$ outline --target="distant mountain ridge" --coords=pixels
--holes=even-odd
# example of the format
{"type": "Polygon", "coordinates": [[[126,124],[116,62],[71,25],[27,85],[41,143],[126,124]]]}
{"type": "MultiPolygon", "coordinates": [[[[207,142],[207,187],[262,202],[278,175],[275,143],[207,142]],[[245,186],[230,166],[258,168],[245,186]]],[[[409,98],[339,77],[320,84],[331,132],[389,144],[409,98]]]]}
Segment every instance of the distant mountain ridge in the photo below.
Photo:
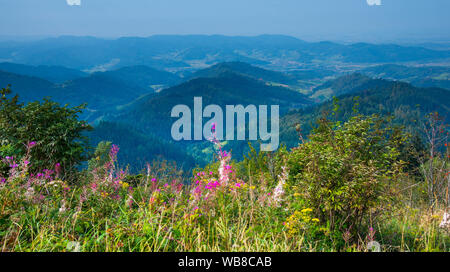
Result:
{"type": "Polygon", "coordinates": [[[127,37],[116,39],[103,39],[91,37],[76,37],[68,36],[25,42],[0,42],[0,58],[12,62],[34,65],[58,65],[82,70],[91,69],[100,65],[109,65],[110,70],[126,66],[145,65],[161,69],[171,69],[175,71],[182,71],[186,69],[196,69],[220,62],[241,61],[273,67],[284,68],[292,66],[297,67],[302,63],[311,63],[327,61],[337,61],[347,63],[379,63],[441,60],[450,58],[450,50],[433,50],[420,47],[409,47],[390,44],[376,44],[359,43],[347,45],[330,42],[306,42],[293,37],[278,35],[265,35],[249,37],[236,36],[206,35],[157,35],[144,38],[138,37],[127,37]]]}
{"type": "Polygon", "coordinates": [[[48,66],[42,65],[38,66],[34,66],[19,64],[7,62],[2,62],[4,63],[0,63],[0,70],[12,73],[21,75],[41,78],[49,81],[55,83],[61,83],[65,81],[87,76],[89,75],[84,72],[77,70],[64,67],[60,66],[48,66]]]}

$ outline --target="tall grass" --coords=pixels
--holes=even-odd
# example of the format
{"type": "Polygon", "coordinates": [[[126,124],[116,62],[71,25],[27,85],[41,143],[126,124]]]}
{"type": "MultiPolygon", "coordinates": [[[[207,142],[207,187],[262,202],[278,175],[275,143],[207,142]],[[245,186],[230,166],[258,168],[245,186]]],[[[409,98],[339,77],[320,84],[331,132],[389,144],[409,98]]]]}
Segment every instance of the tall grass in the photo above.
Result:
{"type": "Polygon", "coordinates": [[[195,252],[212,251],[272,251],[367,251],[368,240],[376,239],[385,251],[450,251],[450,234],[438,226],[444,210],[432,212],[425,208],[412,208],[402,205],[395,213],[385,216],[370,230],[350,239],[346,234],[330,230],[325,222],[321,222],[312,215],[310,207],[302,207],[298,198],[285,183],[285,172],[270,182],[239,177],[230,161],[230,155],[220,149],[218,162],[208,169],[195,171],[188,184],[178,176],[162,175],[148,167],[145,175],[135,178],[116,166],[117,147],[113,147],[108,162],[80,176],[76,184],[69,184],[60,178],[58,170],[47,170],[33,175],[28,173],[30,158],[26,157],[16,163],[13,158],[7,158],[13,167],[0,186],[0,247],[2,251],[99,251],[103,252],[130,251],[171,251],[195,252]]]}

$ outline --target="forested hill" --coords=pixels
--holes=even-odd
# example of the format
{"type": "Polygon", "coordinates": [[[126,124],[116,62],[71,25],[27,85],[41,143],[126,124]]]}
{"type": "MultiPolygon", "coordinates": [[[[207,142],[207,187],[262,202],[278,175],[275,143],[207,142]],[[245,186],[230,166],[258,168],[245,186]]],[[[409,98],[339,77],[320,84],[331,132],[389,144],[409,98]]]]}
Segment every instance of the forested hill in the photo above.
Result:
{"type": "MultiPolygon", "coordinates": [[[[450,91],[445,89],[437,88],[425,88],[415,87],[410,84],[402,82],[379,79],[370,79],[358,74],[340,77],[327,85],[333,90],[333,86],[337,86],[339,82],[345,82],[352,78],[354,79],[359,78],[356,82],[361,82],[347,89],[345,93],[337,97],[339,109],[333,118],[340,120],[347,120],[356,110],[360,113],[367,114],[394,115],[396,123],[412,128],[411,131],[419,131],[420,121],[427,114],[433,112],[438,112],[448,122],[450,118],[450,91]]],[[[303,109],[292,111],[282,118],[280,127],[282,140],[292,146],[296,145],[298,141],[298,136],[295,130],[296,124],[300,124],[304,135],[308,135],[316,119],[318,118],[325,112],[331,113],[335,106],[333,101],[329,100],[321,104],[303,109]]]]}
{"type": "Polygon", "coordinates": [[[216,77],[206,78],[196,78],[184,83],[165,90],[157,94],[144,97],[123,110],[122,114],[113,119],[132,124],[142,130],[150,130],[154,133],[166,136],[170,133],[171,124],[175,121],[170,115],[172,108],[176,105],[181,104],[188,105],[192,110],[194,97],[202,97],[204,106],[211,104],[215,104],[221,106],[225,109],[225,105],[275,105],[280,105],[280,114],[286,113],[291,109],[304,107],[312,104],[312,100],[302,94],[284,87],[269,86],[265,83],[246,76],[243,76],[233,72],[225,71],[216,77]]]}
{"type": "Polygon", "coordinates": [[[248,77],[266,82],[271,82],[288,85],[296,84],[296,78],[292,75],[280,72],[269,70],[254,66],[244,62],[225,62],[223,63],[219,63],[205,69],[200,70],[194,73],[190,76],[191,80],[193,78],[217,77],[224,73],[231,72],[244,76],[248,77]]]}
{"type": "Polygon", "coordinates": [[[54,83],[61,83],[68,80],[72,80],[78,78],[88,76],[88,74],[81,71],[60,66],[48,66],[44,65],[36,66],[27,65],[5,62],[0,63],[0,70],[16,74],[21,75],[40,78],[47,80],[54,83]]]}
{"type": "Polygon", "coordinates": [[[380,78],[396,80],[408,82],[415,86],[422,87],[437,87],[450,89],[450,68],[446,66],[409,66],[393,64],[387,64],[383,65],[378,65],[360,70],[360,72],[374,78],[380,78]]]}
{"type": "Polygon", "coordinates": [[[68,104],[74,107],[87,102],[87,108],[81,117],[91,122],[101,118],[132,102],[141,96],[181,83],[181,78],[171,73],[144,66],[137,66],[125,67],[115,70],[88,74],[75,70],[62,67],[21,65],[8,63],[0,63],[0,86],[11,85],[12,92],[19,95],[21,101],[26,102],[41,100],[46,97],[62,104],[68,104]]]}

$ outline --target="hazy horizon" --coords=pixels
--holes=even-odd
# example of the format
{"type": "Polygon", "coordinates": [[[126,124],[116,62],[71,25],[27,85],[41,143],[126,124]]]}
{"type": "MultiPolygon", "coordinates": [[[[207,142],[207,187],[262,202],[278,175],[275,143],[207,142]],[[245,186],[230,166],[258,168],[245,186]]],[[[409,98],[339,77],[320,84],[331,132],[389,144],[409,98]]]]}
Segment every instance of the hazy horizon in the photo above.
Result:
{"type": "Polygon", "coordinates": [[[289,35],[302,40],[313,41],[328,40],[342,42],[398,42],[411,43],[434,42],[450,42],[449,32],[450,22],[447,13],[450,8],[450,1],[444,0],[423,1],[419,0],[317,0],[313,1],[287,0],[282,2],[271,0],[224,1],[196,0],[189,1],[177,0],[136,0],[132,1],[114,0],[50,0],[46,1],[18,0],[0,0],[0,7],[7,11],[0,18],[0,39],[30,39],[63,36],[91,36],[103,38],[115,38],[128,36],[145,37],[156,35],[202,35],[255,36],[265,34],[289,35]]]}

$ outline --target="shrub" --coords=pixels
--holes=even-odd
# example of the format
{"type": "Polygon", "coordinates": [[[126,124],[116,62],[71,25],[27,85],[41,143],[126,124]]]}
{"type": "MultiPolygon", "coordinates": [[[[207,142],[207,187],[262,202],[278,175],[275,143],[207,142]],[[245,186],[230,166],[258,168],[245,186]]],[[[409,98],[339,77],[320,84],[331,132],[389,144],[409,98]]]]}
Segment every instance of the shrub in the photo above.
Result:
{"type": "Polygon", "coordinates": [[[24,156],[29,144],[34,146],[31,153],[31,158],[34,171],[46,169],[52,169],[59,163],[62,171],[69,172],[73,170],[79,164],[87,159],[88,139],[83,136],[84,131],[92,129],[85,121],[79,121],[78,116],[86,105],[77,106],[72,108],[67,105],[61,106],[57,103],[46,99],[42,102],[32,102],[25,105],[18,102],[18,96],[7,98],[11,91],[9,87],[0,90],[0,141],[1,145],[9,145],[19,157],[24,156]]]}
{"type": "Polygon", "coordinates": [[[386,122],[376,116],[366,117],[358,115],[343,124],[339,122],[334,123],[325,119],[319,120],[319,125],[310,136],[309,141],[294,149],[290,155],[288,163],[290,170],[290,184],[306,203],[309,207],[313,207],[315,212],[321,221],[328,221],[329,229],[355,233],[359,230],[364,219],[370,217],[372,219],[382,211],[384,202],[392,197],[394,192],[393,185],[401,171],[402,162],[397,159],[399,152],[397,147],[405,138],[395,129],[389,126],[385,126],[386,122]]]}

